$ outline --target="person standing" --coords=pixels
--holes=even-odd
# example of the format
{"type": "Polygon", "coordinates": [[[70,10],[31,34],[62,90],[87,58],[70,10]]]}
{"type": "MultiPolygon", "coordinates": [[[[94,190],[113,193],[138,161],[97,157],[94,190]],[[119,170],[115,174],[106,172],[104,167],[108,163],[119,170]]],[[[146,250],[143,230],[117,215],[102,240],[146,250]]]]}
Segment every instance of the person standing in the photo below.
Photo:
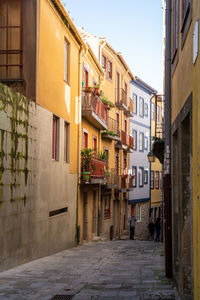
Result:
{"type": "Polygon", "coordinates": [[[133,214],[129,219],[130,225],[130,239],[134,240],[134,234],[135,228],[136,220],[133,214]]]}
{"type": "Polygon", "coordinates": [[[157,218],[156,222],[155,223],[156,233],[156,237],[155,241],[160,241],[160,218],[157,218]]]}
{"type": "Polygon", "coordinates": [[[153,241],[155,229],[155,225],[151,220],[148,226],[150,235],[150,239],[153,241]]]}

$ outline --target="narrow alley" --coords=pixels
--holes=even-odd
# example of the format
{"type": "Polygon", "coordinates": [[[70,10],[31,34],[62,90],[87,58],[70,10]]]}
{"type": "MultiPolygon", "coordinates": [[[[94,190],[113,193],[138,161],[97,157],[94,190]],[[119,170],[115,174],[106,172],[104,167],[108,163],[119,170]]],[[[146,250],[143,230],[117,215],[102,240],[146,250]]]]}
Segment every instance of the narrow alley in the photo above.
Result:
{"type": "Polygon", "coordinates": [[[156,243],[149,241],[125,240],[116,240],[118,241],[87,243],[82,246],[63,251],[53,255],[43,258],[34,261],[0,273],[0,300],[29,300],[36,299],[45,300],[58,299],[62,300],[71,299],[75,300],[102,299],[120,299],[143,300],[155,300],[159,299],[172,300],[179,299],[172,282],[166,279],[164,273],[164,252],[162,243],[156,243]]]}

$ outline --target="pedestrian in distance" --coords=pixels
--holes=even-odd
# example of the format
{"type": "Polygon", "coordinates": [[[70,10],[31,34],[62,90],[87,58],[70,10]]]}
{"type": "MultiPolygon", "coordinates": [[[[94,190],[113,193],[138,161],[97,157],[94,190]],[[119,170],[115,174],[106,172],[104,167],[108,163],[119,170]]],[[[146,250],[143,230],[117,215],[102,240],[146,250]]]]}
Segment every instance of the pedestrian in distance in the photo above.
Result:
{"type": "Polygon", "coordinates": [[[134,234],[135,228],[136,220],[133,214],[129,219],[130,227],[130,239],[134,240],[134,234]]]}
{"type": "Polygon", "coordinates": [[[155,241],[160,241],[160,218],[157,218],[156,222],[155,223],[156,233],[156,237],[155,241]]]}
{"type": "Polygon", "coordinates": [[[151,220],[148,226],[150,235],[150,238],[153,242],[155,230],[155,225],[151,220]]]}

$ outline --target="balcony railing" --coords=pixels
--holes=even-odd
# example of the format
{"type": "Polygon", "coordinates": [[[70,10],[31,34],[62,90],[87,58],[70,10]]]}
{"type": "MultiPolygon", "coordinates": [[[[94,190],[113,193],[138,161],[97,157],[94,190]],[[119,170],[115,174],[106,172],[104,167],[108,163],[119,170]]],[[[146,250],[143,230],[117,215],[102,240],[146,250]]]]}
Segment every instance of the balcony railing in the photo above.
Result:
{"type": "MultiPolygon", "coordinates": [[[[89,178],[85,180],[82,175],[82,184],[97,184],[102,183],[100,184],[105,184],[106,182],[105,170],[107,169],[107,163],[106,161],[95,158],[92,158],[91,160],[90,169],[90,173],[89,178]]],[[[82,164],[83,166],[83,162],[82,160],[82,164]]]]}
{"type": "Polygon", "coordinates": [[[107,111],[104,104],[98,96],[92,92],[93,93],[87,93],[83,92],[82,95],[82,115],[98,128],[101,129],[106,129],[107,131],[107,111]]]}
{"type": "Polygon", "coordinates": [[[134,113],[133,115],[133,102],[131,98],[129,98],[128,109],[124,111],[124,114],[128,117],[133,117],[134,113]]]}
{"type": "Polygon", "coordinates": [[[107,121],[108,129],[107,131],[102,132],[102,137],[107,139],[111,139],[119,141],[120,139],[120,132],[118,128],[118,125],[115,119],[108,117],[107,121]]]}
{"type": "Polygon", "coordinates": [[[115,103],[117,107],[125,111],[129,110],[128,109],[128,99],[127,94],[124,89],[120,88],[117,88],[116,91],[116,99],[115,103]]]}

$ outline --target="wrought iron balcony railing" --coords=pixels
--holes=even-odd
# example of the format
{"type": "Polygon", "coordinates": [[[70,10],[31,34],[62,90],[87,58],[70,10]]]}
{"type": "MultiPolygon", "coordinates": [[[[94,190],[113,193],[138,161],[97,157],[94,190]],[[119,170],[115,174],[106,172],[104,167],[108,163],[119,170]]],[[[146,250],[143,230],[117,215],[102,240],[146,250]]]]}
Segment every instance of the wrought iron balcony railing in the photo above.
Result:
{"type": "Polygon", "coordinates": [[[109,117],[108,116],[107,121],[108,130],[103,131],[102,133],[102,137],[108,139],[112,139],[118,141],[120,140],[120,132],[118,128],[118,125],[115,119],[109,117]]]}
{"type": "Polygon", "coordinates": [[[84,117],[98,128],[107,130],[108,129],[107,124],[108,121],[107,110],[105,106],[99,97],[94,93],[93,92],[89,93],[83,92],[82,95],[82,114],[84,117]]]}

